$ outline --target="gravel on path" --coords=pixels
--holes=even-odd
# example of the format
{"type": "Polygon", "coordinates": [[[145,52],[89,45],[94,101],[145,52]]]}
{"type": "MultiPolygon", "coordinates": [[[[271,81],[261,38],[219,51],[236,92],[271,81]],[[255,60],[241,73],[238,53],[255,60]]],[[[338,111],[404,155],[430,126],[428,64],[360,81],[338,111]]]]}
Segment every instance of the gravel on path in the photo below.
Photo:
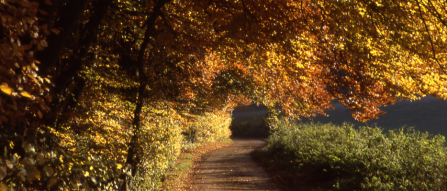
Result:
{"type": "Polygon", "coordinates": [[[265,141],[253,139],[233,139],[234,143],[232,146],[217,150],[204,157],[204,159],[194,168],[195,176],[194,174],[195,183],[191,190],[274,190],[280,190],[266,171],[262,168],[252,161],[250,153],[266,144],[265,141]]]}

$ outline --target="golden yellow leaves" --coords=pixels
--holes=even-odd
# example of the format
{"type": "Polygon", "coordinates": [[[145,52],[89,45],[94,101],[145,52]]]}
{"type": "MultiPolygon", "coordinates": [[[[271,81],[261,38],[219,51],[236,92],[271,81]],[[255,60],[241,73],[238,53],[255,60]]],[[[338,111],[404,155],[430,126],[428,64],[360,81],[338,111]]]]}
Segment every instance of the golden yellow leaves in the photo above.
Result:
{"type": "Polygon", "coordinates": [[[21,93],[20,91],[20,95],[24,96],[22,97],[33,98],[33,96],[27,92],[26,91],[22,91],[21,93]]]}
{"type": "Polygon", "coordinates": [[[300,62],[296,62],[296,66],[299,68],[304,69],[304,65],[300,62]]]}
{"type": "Polygon", "coordinates": [[[11,95],[13,93],[13,89],[8,86],[8,84],[4,83],[3,82],[0,86],[0,90],[4,93],[8,95],[11,95]]]}
{"type": "MultiPolygon", "coordinates": [[[[17,92],[15,92],[13,88],[9,87],[7,83],[4,83],[0,84],[0,91],[10,96],[17,96],[17,92]]],[[[24,91],[22,90],[19,94],[23,97],[24,97],[34,100],[35,98],[36,97],[32,95],[26,91],[24,91]]]]}
{"type": "MultiPolygon", "coordinates": [[[[63,147],[69,147],[71,148],[75,146],[76,144],[76,140],[68,134],[58,131],[51,127],[46,127],[48,131],[49,131],[51,135],[59,139],[60,141],[60,145],[63,147]]],[[[69,127],[62,127],[67,130],[72,129],[69,127]]],[[[63,160],[63,158],[60,159],[63,160]]],[[[61,156],[62,158],[62,155],[61,156]]]]}

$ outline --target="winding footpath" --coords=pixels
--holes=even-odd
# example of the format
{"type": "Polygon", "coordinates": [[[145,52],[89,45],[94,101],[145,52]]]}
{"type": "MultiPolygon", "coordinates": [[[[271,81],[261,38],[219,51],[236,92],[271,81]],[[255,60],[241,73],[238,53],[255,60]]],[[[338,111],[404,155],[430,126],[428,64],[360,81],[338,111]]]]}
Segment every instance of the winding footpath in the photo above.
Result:
{"type": "Polygon", "coordinates": [[[217,150],[207,155],[195,168],[195,183],[192,190],[253,190],[280,190],[270,177],[265,170],[252,161],[250,154],[253,151],[265,145],[265,141],[253,139],[233,139],[234,144],[228,147],[217,150]]]}

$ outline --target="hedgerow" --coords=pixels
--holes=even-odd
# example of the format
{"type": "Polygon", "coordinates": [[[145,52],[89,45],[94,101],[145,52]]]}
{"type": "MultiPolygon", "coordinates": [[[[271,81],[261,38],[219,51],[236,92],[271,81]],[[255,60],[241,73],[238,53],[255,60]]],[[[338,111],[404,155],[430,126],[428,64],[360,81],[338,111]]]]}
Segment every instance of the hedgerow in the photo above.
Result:
{"type": "Polygon", "coordinates": [[[433,136],[426,133],[421,133],[411,128],[402,128],[383,133],[381,129],[376,127],[360,127],[356,129],[350,123],[339,126],[330,124],[310,123],[287,124],[283,121],[272,125],[273,133],[268,139],[268,146],[261,151],[271,154],[276,162],[295,170],[308,169],[315,173],[325,174],[335,189],[350,190],[446,190],[447,186],[446,172],[447,154],[444,136],[438,135],[433,136]]]}

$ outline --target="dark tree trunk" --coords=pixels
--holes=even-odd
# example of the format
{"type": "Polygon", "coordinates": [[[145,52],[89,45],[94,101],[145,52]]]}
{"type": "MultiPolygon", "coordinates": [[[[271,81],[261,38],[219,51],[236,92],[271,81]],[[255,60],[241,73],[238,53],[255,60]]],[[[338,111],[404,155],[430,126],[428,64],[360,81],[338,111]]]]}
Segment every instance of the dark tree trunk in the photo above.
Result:
{"type": "MultiPolygon", "coordinates": [[[[130,144],[128,150],[128,154],[126,164],[128,166],[132,169],[132,176],[134,176],[137,170],[137,166],[139,162],[140,157],[137,151],[138,143],[138,136],[141,128],[140,119],[141,112],[144,105],[145,94],[145,90],[147,85],[147,78],[145,74],[144,66],[146,49],[148,48],[150,39],[154,34],[155,27],[155,23],[157,19],[161,14],[161,10],[164,6],[169,0],[159,0],[156,5],[151,15],[148,19],[145,24],[146,30],[142,44],[138,54],[137,64],[137,68],[139,76],[139,85],[138,96],[136,104],[136,108],[134,112],[133,127],[133,136],[130,144]]],[[[123,181],[121,185],[119,190],[127,190],[127,179],[125,175],[122,175],[123,181]]]]}

